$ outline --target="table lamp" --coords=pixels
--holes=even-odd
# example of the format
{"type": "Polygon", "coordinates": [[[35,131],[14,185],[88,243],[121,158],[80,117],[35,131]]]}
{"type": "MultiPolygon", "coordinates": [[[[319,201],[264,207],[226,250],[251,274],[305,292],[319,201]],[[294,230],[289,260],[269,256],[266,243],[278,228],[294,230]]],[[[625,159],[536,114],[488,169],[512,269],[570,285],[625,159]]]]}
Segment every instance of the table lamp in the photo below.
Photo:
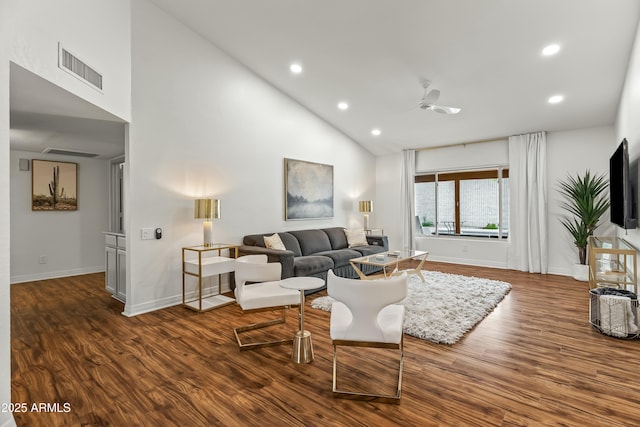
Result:
{"type": "Polygon", "coordinates": [[[373,211],[373,202],[371,201],[359,201],[359,211],[363,213],[364,213],[364,229],[369,229],[369,213],[373,211]]]}
{"type": "Polygon", "coordinates": [[[216,219],[220,218],[220,201],[217,199],[211,199],[206,198],[202,199],[196,199],[194,207],[194,219],[206,219],[203,223],[203,245],[206,247],[212,246],[214,242],[212,232],[212,224],[211,219],[216,219]]]}

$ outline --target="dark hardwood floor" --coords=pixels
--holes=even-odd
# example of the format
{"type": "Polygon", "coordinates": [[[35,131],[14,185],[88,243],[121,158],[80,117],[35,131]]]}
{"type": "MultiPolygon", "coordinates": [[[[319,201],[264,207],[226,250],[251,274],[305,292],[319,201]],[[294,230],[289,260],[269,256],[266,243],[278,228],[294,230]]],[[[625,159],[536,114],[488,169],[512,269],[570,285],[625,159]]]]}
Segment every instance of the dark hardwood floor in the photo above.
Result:
{"type": "MultiPolygon", "coordinates": [[[[121,316],[122,305],[105,293],[102,273],[11,286],[12,401],[27,404],[30,411],[14,413],[18,426],[254,426],[277,425],[300,426],[432,426],[542,426],[627,426],[640,425],[640,341],[611,338],[592,329],[588,322],[588,285],[569,278],[430,262],[427,269],[509,281],[514,287],[496,309],[456,344],[448,346],[405,336],[405,360],[402,404],[395,405],[334,399],[331,392],[332,349],[329,337],[329,313],[309,308],[309,303],[317,294],[307,298],[306,325],[313,335],[316,360],[307,366],[291,363],[289,345],[239,353],[231,328],[265,318],[269,315],[244,315],[235,304],[199,315],[179,306],[131,318],[121,316]],[[59,404],[59,412],[31,411],[33,403],[59,404]]],[[[393,362],[380,362],[365,349],[363,354],[345,354],[342,359],[357,366],[365,380],[392,386],[393,362]]],[[[284,330],[293,332],[296,325],[296,310],[291,310],[284,330]]]]}

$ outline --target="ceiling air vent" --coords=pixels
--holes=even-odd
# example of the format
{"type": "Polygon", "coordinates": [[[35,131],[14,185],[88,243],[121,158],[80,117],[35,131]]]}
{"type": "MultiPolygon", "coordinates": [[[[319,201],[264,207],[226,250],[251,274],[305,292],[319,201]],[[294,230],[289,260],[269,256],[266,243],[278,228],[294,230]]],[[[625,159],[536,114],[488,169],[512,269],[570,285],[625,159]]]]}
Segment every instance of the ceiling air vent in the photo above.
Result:
{"type": "Polygon", "coordinates": [[[59,43],[59,67],[77,77],[86,83],[99,90],[102,91],[103,85],[103,78],[101,74],[65,49],[59,43]]]}
{"type": "Polygon", "coordinates": [[[84,157],[90,158],[99,156],[97,154],[71,150],[58,148],[47,147],[42,151],[43,153],[65,155],[69,156],[84,157]]]}

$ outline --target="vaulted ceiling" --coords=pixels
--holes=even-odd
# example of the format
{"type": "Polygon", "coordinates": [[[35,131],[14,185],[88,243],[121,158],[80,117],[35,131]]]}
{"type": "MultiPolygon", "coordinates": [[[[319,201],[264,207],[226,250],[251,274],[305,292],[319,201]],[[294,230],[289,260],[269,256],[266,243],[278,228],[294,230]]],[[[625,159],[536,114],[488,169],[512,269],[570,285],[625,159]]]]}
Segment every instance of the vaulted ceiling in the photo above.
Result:
{"type": "Polygon", "coordinates": [[[407,149],[487,139],[540,130],[554,131],[613,124],[638,23],[640,2],[632,0],[270,0],[151,0],[156,4],[245,65],[268,82],[377,155],[407,149]],[[416,108],[424,93],[420,82],[427,78],[441,93],[438,104],[463,108],[458,115],[446,115],[416,108]],[[560,50],[556,55],[545,57],[541,52],[548,44],[559,44],[560,50]],[[301,74],[293,74],[288,67],[295,62],[303,67],[301,74]],[[564,102],[548,104],[550,96],[564,95],[564,102]],[[348,110],[339,110],[338,102],[348,102],[348,110]],[[378,137],[370,133],[375,127],[381,131],[378,137]]]}
{"type": "MultiPolygon", "coordinates": [[[[496,138],[539,130],[556,131],[614,124],[616,114],[640,14],[640,3],[636,0],[190,0],[150,0],[253,71],[257,75],[378,156],[408,148],[418,148],[496,138]],[[421,81],[431,80],[431,88],[442,91],[437,104],[462,108],[460,114],[446,115],[417,107],[424,93],[421,81]],[[560,49],[556,55],[543,56],[543,47],[556,43],[560,49]],[[563,95],[565,100],[556,104],[547,103],[552,95],[563,95]],[[294,63],[302,65],[302,72],[296,75],[289,68],[294,63]],[[340,101],[348,104],[346,111],[338,108],[340,101]],[[371,130],[380,129],[380,136],[372,135],[371,130]]],[[[56,97],[31,95],[56,90],[17,67],[12,67],[11,92],[12,129],[18,122],[24,131],[35,125],[42,146],[75,130],[81,141],[87,119],[102,127],[95,134],[104,133],[104,150],[124,131],[121,123],[111,126],[94,120],[112,120],[67,94],[61,106],[42,105],[42,100],[56,97]],[[48,117],[62,107],[83,111],[79,123],[48,117]],[[36,126],[63,126],[47,134],[36,126]]],[[[12,149],[29,149],[20,143],[20,135],[12,130],[12,149]]],[[[66,138],[68,146],[73,145],[73,138],[66,138]]]]}

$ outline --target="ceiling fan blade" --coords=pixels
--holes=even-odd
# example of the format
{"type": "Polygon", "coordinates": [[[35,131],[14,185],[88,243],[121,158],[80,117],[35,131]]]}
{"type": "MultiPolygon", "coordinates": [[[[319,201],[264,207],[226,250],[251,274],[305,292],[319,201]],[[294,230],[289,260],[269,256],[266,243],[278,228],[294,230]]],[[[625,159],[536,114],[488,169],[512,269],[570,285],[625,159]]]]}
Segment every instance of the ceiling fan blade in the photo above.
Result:
{"type": "Polygon", "coordinates": [[[461,108],[443,106],[435,105],[431,105],[430,104],[429,109],[442,114],[458,114],[461,110],[461,108]]]}
{"type": "Polygon", "coordinates": [[[424,93],[422,98],[418,104],[418,108],[425,110],[431,110],[443,114],[458,114],[461,110],[460,108],[435,105],[440,96],[441,91],[437,89],[433,89],[428,92],[428,88],[432,85],[430,81],[423,78],[422,77],[421,82],[424,89],[424,93]]]}
{"type": "Polygon", "coordinates": [[[432,90],[427,94],[424,96],[423,100],[425,104],[432,104],[436,102],[439,98],[440,94],[440,90],[434,90],[436,89],[432,90]]]}

